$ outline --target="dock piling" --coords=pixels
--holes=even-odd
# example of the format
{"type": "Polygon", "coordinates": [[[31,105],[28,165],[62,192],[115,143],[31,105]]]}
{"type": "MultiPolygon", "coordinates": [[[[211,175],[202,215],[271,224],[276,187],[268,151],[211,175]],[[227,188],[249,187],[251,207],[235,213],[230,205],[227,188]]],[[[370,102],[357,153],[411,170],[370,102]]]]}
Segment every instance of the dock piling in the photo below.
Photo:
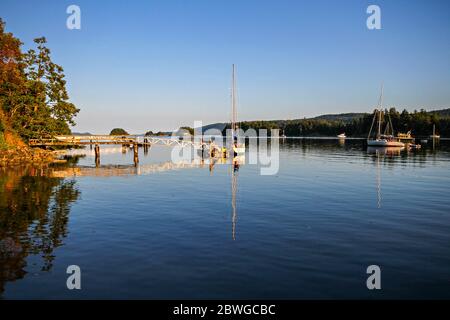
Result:
{"type": "Polygon", "coordinates": [[[138,162],[139,164],[138,151],[138,144],[136,143],[133,144],[134,156],[134,163],[137,167],[138,162]]]}
{"type": "Polygon", "coordinates": [[[95,160],[96,166],[99,166],[100,164],[100,148],[98,144],[96,144],[94,149],[95,151],[95,160]]]}

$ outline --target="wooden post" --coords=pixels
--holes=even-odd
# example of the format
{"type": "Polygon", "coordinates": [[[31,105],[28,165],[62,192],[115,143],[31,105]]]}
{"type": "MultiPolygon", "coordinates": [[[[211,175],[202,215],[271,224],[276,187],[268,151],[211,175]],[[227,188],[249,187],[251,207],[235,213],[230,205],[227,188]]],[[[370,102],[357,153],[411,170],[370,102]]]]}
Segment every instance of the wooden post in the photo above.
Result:
{"type": "Polygon", "coordinates": [[[144,155],[147,155],[148,154],[149,146],[148,139],[146,138],[144,138],[144,146],[143,144],[144,150],[144,155]]]}
{"type": "Polygon", "coordinates": [[[138,152],[138,144],[136,143],[135,142],[133,146],[134,152],[134,163],[136,167],[138,163],[139,163],[138,152]]]}
{"type": "Polygon", "coordinates": [[[92,150],[92,140],[90,140],[90,150],[92,150]]]}
{"type": "Polygon", "coordinates": [[[95,151],[95,160],[96,166],[99,166],[100,164],[100,149],[98,144],[96,144],[94,149],[95,151]]]}
{"type": "Polygon", "coordinates": [[[201,156],[202,160],[204,158],[205,148],[205,144],[203,138],[201,140],[201,156]]]}

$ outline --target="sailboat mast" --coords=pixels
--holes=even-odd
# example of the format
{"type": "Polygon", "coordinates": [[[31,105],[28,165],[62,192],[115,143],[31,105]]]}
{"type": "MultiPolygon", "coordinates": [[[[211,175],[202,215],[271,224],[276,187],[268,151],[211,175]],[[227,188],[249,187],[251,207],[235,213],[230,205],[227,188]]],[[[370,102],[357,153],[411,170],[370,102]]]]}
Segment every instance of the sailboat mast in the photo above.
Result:
{"type": "Polygon", "coordinates": [[[236,83],[235,66],[233,63],[232,68],[232,113],[231,126],[233,137],[237,129],[237,123],[236,125],[237,119],[236,100],[236,83]]]}
{"type": "Polygon", "coordinates": [[[380,102],[379,116],[378,123],[378,131],[377,138],[379,139],[381,136],[381,130],[382,114],[383,96],[383,83],[381,87],[380,102]]]}

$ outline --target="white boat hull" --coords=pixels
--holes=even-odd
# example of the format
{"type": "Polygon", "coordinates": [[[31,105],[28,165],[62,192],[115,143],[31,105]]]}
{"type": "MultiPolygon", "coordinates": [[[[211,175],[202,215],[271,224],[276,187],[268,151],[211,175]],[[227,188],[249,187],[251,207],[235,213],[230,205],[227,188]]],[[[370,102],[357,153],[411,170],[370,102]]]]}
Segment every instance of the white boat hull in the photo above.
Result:
{"type": "Polygon", "coordinates": [[[368,146],[377,147],[404,147],[404,143],[397,141],[390,141],[382,139],[378,140],[367,140],[367,144],[368,146]]]}
{"type": "Polygon", "coordinates": [[[234,154],[235,153],[239,155],[240,154],[245,154],[245,146],[240,146],[238,147],[233,147],[234,154]]]}

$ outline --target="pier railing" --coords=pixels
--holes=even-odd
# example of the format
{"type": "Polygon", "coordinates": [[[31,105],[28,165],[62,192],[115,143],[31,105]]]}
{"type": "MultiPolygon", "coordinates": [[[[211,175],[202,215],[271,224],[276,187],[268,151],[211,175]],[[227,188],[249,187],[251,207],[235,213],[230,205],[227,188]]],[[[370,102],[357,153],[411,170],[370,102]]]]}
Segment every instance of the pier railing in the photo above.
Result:
{"type": "Polygon", "coordinates": [[[211,144],[204,142],[195,142],[190,139],[185,139],[177,137],[156,137],[148,136],[126,135],[83,135],[85,136],[77,135],[60,135],[53,138],[30,139],[28,143],[32,146],[63,146],[86,145],[106,145],[110,144],[123,145],[127,144],[141,146],[161,145],[170,147],[175,146],[187,147],[191,146],[195,147],[208,149],[211,144]]]}
{"type": "Polygon", "coordinates": [[[54,146],[58,145],[62,146],[79,145],[104,144],[131,144],[138,143],[137,136],[123,136],[101,135],[78,136],[76,135],[66,135],[62,136],[56,136],[53,138],[29,139],[29,144],[32,146],[54,146]]]}

